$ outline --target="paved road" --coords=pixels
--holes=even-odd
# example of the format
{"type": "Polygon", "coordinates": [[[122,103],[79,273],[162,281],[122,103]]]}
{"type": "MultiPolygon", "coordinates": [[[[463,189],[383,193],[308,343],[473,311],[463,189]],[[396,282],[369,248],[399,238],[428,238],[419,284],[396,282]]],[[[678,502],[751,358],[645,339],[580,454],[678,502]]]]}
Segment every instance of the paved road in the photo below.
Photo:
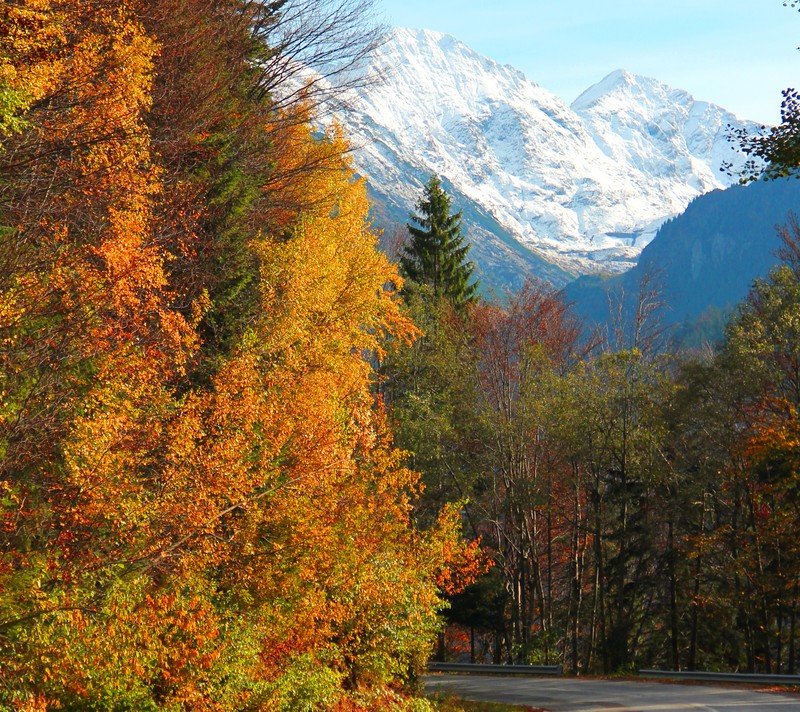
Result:
{"type": "Polygon", "coordinates": [[[568,678],[550,678],[441,674],[425,676],[426,693],[450,692],[466,699],[510,703],[543,708],[552,712],[617,712],[628,711],[651,712],[677,712],[683,710],[702,712],[800,712],[800,697],[777,693],[761,693],[753,690],[709,685],[666,684],[657,682],[592,680],[568,678]]]}

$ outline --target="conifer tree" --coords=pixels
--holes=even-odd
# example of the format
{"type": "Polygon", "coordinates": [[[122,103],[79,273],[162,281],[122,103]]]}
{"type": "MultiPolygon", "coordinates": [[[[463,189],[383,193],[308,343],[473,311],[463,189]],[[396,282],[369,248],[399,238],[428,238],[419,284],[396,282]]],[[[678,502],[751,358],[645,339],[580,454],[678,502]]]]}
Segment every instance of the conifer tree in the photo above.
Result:
{"type": "Polygon", "coordinates": [[[465,244],[461,228],[461,211],[451,214],[451,199],[442,187],[440,178],[434,174],[425,185],[423,196],[417,204],[418,215],[412,213],[411,218],[418,226],[407,224],[411,239],[400,259],[401,270],[415,283],[431,285],[435,298],[446,298],[458,311],[475,299],[479,282],[470,282],[474,269],[474,264],[466,259],[470,244],[465,244]]]}

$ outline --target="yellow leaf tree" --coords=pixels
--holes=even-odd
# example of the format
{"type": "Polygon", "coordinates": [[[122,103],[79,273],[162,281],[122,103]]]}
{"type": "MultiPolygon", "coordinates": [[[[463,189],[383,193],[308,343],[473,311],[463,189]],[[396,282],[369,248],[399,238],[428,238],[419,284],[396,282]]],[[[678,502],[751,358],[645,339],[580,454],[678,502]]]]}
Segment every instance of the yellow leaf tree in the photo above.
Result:
{"type": "Polygon", "coordinates": [[[374,367],[386,342],[412,339],[416,334],[390,285],[400,285],[395,269],[374,247],[364,183],[354,178],[341,134],[314,137],[304,105],[283,116],[250,92],[248,3],[230,0],[213,5],[197,1],[37,0],[3,9],[4,31],[0,36],[0,126],[3,136],[0,225],[4,225],[0,273],[0,674],[0,703],[15,709],[98,708],[165,709],[388,709],[405,704],[393,686],[424,662],[436,626],[440,584],[455,580],[447,572],[478,557],[459,542],[457,511],[427,533],[414,530],[409,515],[418,477],[401,465],[374,389],[374,367]],[[182,41],[196,25],[208,42],[199,59],[181,52],[182,41]],[[198,88],[213,78],[208,98],[181,93],[182,77],[198,88]]]}

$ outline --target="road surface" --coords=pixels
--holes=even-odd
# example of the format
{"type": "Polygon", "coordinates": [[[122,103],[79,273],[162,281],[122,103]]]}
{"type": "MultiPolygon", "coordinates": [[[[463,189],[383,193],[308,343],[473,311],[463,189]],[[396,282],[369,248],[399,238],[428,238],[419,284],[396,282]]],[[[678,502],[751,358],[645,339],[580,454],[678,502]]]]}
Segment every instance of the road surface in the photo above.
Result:
{"type": "Polygon", "coordinates": [[[657,682],[556,678],[434,674],[425,676],[425,689],[428,694],[451,693],[465,699],[508,703],[538,707],[553,712],[676,712],[684,710],[699,712],[800,712],[800,697],[784,693],[763,693],[754,690],[713,685],[671,684],[657,682]]]}

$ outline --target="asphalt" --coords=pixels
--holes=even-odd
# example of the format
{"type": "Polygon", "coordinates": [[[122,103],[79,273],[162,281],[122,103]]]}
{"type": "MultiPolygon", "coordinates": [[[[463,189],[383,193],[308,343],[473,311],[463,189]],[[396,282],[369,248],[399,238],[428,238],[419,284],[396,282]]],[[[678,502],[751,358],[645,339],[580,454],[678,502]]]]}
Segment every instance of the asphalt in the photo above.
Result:
{"type": "Polygon", "coordinates": [[[687,710],[700,712],[800,712],[800,697],[786,693],[764,692],[750,689],[717,685],[671,684],[660,682],[563,678],[509,677],[468,675],[432,674],[424,678],[426,694],[451,693],[465,699],[525,705],[555,712],[669,712],[687,710]]]}

